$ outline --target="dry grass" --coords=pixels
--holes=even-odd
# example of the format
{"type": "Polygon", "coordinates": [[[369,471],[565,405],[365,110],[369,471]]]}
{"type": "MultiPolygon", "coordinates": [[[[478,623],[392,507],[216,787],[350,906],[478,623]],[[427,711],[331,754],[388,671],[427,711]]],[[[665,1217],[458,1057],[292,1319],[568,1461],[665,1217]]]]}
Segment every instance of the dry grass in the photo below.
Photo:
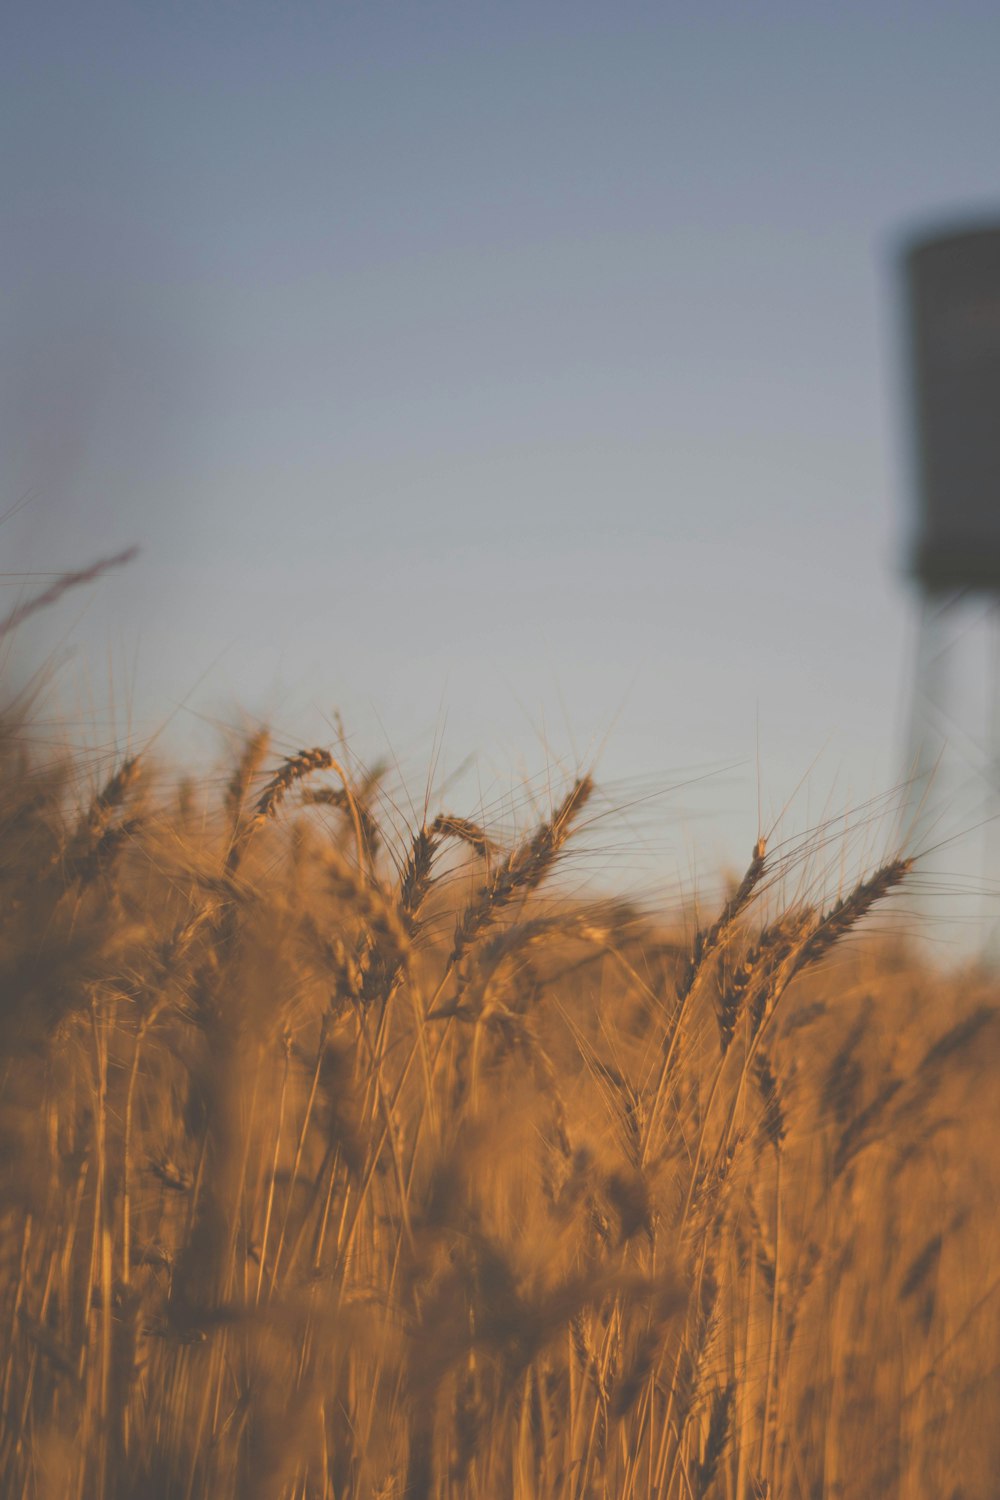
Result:
{"type": "Polygon", "coordinates": [[[276,762],[263,734],[247,741],[214,808],[155,796],[141,762],[126,761],[79,806],[77,767],[32,760],[21,724],[0,726],[0,1493],[11,1499],[335,1500],[376,1496],[447,1500],[652,1500],[994,1496],[1000,1471],[995,1128],[1000,1047],[991,982],[931,973],[897,944],[856,935],[861,918],[908,874],[906,862],[889,862],[825,909],[803,901],[773,910],[779,865],[760,844],[718,917],[684,938],[621,903],[577,904],[544,891],[592,796],[586,777],[520,842],[445,812],[400,839],[384,817],[377,779],[353,778],[323,749],[276,762]]]}

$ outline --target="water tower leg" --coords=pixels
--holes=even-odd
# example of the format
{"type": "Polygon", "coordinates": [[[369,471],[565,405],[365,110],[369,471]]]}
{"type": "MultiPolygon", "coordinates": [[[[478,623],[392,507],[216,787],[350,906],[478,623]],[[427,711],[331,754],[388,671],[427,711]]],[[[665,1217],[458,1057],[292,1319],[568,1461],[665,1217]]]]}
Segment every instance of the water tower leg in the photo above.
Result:
{"type": "MultiPolygon", "coordinates": [[[[948,834],[942,825],[944,752],[947,744],[947,723],[949,631],[954,602],[952,597],[933,594],[922,596],[917,638],[906,772],[907,785],[903,814],[903,836],[906,852],[920,854],[948,834]]],[[[929,903],[926,898],[919,903],[922,915],[929,915],[929,903]]],[[[929,885],[929,875],[924,875],[923,885],[929,885]]]]}
{"type": "Polygon", "coordinates": [[[984,950],[987,961],[995,967],[1000,965],[1000,907],[997,900],[1000,895],[1000,595],[992,600],[990,613],[989,692],[986,756],[986,778],[987,794],[984,812],[985,825],[983,843],[983,910],[986,938],[984,950]]]}

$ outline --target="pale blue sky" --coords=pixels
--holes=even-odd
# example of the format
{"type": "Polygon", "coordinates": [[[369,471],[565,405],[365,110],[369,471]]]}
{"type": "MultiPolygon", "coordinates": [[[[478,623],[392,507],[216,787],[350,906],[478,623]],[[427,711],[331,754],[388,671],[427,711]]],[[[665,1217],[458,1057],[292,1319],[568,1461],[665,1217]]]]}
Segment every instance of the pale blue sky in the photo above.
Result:
{"type": "Polygon", "coordinates": [[[0,510],[32,498],[0,531],[5,570],[69,568],[135,541],[143,554],[128,572],[68,601],[20,644],[33,660],[62,643],[73,649],[62,679],[114,685],[117,723],[140,737],[175,711],[173,743],[198,742],[198,715],[265,714],[294,742],[322,738],[332,705],[341,708],[358,752],[376,758],[388,741],[414,772],[443,738],[443,771],[478,753],[470,794],[553,760],[570,766],[607,739],[597,771],[613,786],[666,787],[684,770],[732,769],[666,799],[649,846],[667,874],[689,861],[683,818],[711,812],[699,864],[740,858],[757,832],[757,735],[766,818],[808,773],[813,812],[883,791],[898,777],[910,596],[901,577],[907,491],[893,257],[907,228],[1000,211],[1000,12],[995,4],[409,4],[20,5],[0,29],[4,297],[0,306],[0,510]]]}

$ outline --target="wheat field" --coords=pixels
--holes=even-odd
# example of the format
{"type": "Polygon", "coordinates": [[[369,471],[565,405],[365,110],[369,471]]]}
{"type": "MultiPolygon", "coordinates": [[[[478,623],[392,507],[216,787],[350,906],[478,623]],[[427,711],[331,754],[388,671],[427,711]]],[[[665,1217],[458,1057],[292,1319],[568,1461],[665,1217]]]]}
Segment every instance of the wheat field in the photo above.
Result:
{"type": "Polygon", "coordinates": [[[261,731],[247,737],[222,775],[176,785],[137,757],[94,771],[92,758],[37,748],[29,715],[9,712],[0,724],[0,1171],[0,1493],[9,1500],[389,1500],[765,1500],[989,1500],[1000,1473],[996,1118],[1000,1056],[996,985],[986,972],[939,973],[900,935],[872,930],[870,916],[911,879],[909,861],[891,858],[823,901],[789,889],[782,856],[759,844],[714,911],[692,921],[613,898],[575,899],[558,877],[595,804],[590,776],[573,781],[517,833],[431,807],[418,822],[402,818],[380,779],[320,748],[284,757],[261,731]]]}

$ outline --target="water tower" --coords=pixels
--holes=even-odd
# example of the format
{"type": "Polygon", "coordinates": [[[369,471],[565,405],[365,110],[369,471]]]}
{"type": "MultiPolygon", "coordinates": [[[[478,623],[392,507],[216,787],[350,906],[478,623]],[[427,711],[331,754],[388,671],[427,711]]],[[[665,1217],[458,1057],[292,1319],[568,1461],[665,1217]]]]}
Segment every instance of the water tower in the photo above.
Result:
{"type": "MultiPolygon", "coordinates": [[[[942,814],[941,796],[947,796],[947,777],[942,786],[936,771],[959,756],[980,781],[979,815],[985,823],[1000,811],[1000,653],[985,670],[983,729],[963,739],[956,700],[968,631],[956,639],[956,618],[973,603],[994,629],[1000,617],[1000,225],[999,221],[919,238],[907,246],[903,258],[908,320],[916,514],[908,561],[921,598],[908,773],[913,778],[911,836],[917,849],[955,832],[942,814]]],[[[996,879],[1000,862],[990,857],[983,875],[996,879]]]]}

